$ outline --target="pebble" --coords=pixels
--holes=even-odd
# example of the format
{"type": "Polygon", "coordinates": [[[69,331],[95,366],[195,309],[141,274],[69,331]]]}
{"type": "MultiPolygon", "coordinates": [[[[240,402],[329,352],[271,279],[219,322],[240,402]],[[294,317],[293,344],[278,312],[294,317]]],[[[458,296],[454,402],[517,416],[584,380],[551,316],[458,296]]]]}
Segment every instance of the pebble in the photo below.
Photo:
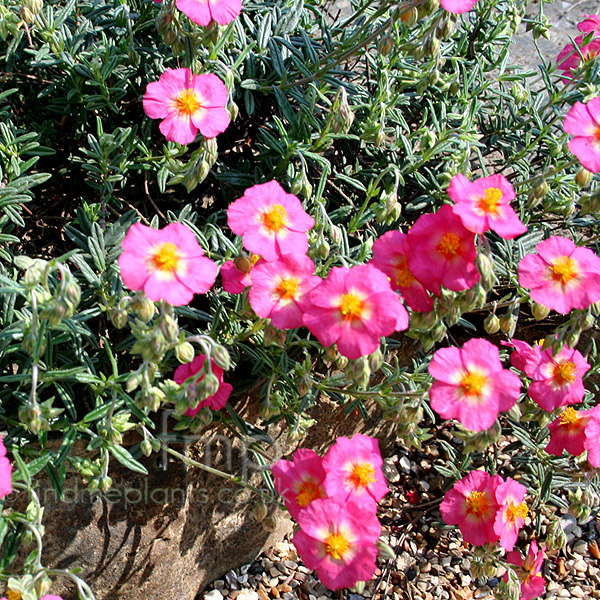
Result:
{"type": "Polygon", "coordinates": [[[582,589],[580,586],[575,586],[570,589],[571,596],[572,595],[579,598],[585,598],[586,594],[582,589]]]}
{"type": "Polygon", "coordinates": [[[471,584],[472,580],[471,576],[469,575],[462,575],[461,578],[461,586],[464,587],[468,586],[471,584]]]}
{"type": "Polygon", "coordinates": [[[400,474],[397,468],[392,459],[385,459],[383,463],[382,469],[388,482],[392,483],[396,483],[400,481],[400,474]]]}
{"type": "Polygon", "coordinates": [[[292,591],[292,587],[290,585],[286,584],[280,584],[282,585],[278,586],[278,590],[283,593],[288,593],[292,591]]]}
{"type": "Polygon", "coordinates": [[[204,600],[223,600],[223,596],[219,590],[215,589],[204,594],[204,600]]]}
{"type": "Polygon", "coordinates": [[[461,569],[464,571],[469,572],[471,568],[471,560],[467,558],[464,558],[461,562],[461,569]]]}
{"type": "Polygon", "coordinates": [[[273,598],[278,598],[280,597],[280,593],[278,589],[274,587],[270,590],[270,593],[273,598]]]}
{"type": "Polygon", "coordinates": [[[225,588],[225,581],[221,580],[215,580],[212,585],[213,585],[213,587],[220,590],[225,588]]]}
{"type": "Polygon", "coordinates": [[[268,597],[267,593],[260,589],[259,589],[257,593],[258,593],[259,600],[270,600],[269,595],[268,597]]]}
{"type": "Polygon", "coordinates": [[[588,567],[587,563],[583,560],[577,560],[574,565],[574,569],[579,572],[583,573],[587,572],[588,568],[588,567]]]}
{"type": "Polygon", "coordinates": [[[237,600],[259,600],[257,592],[252,590],[241,590],[237,596],[237,600]]]}
{"type": "Polygon", "coordinates": [[[451,564],[451,557],[449,556],[445,556],[444,558],[443,556],[440,562],[443,567],[449,567],[451,564]]]}
{"type": "Polygon", "coordinates": [[[586,556],[588,553],[588,543],[585,541],[579,540],[581,541],[576,542],[573,547],[572,549],[575,554],[578,554],[582,556],[586,556]]]}
{"type": "Polygon", "coordinates": [[[399,464],[401,468],[405,473],[409,473],[411,468],[410,460],[405,456],[404,456],[400,458],[399,463],[399,464]]]}

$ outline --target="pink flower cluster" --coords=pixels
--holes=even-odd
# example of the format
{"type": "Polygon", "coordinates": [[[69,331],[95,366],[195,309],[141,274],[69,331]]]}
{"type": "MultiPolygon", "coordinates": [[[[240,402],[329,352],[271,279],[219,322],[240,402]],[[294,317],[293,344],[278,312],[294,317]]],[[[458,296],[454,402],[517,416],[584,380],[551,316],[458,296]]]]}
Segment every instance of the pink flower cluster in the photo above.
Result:
{"type": "Polygon", "coordinates": [[[532,379],[528,389],[529,396],[543,409],[550,412],[557,408],[582,402],[585,392],[582,379],[584,374],[589,370],[590,366],[579,351],[565,346],[554,355],[551,347],[544,350],[537,344],[532,347],[525,342],[518,340],[512,340],[508,345],[512,345],[515,349],[511,356],[511,363],[532,379]]]}
{"type": "Polygon", "coordinates": [[[474,470],[447,491],[440,506],[440,512],[445,523],[458,526],[465,540],[475,545],[499,542],[502,547],[509,551],[514,548],[520,530],[528,514],[528,507],[524,500],[527,490],[523,485],[510,478],[505,480],[499,475],[492,476],[481,470],[474,470]]]}
{"type": "Polygon", "coordinates": [[[473,287],[479,280],[479,274],[475,266],[476,251],[474,234],[484,234],[491,229],[504,239],[513,239],[527,230],[510,205],[515,196],[515,191],[503,175],[494,175],[471,181],[459,173],[453,178],[448,189],[448,194],[455,204],[442,206],[437,212],[420,216],[406,235],[397,231],[388,232],[376,241],[373,248],[373,264],[388,275],[393,288],[400,291],[407,305],[414,310],[424,312],[432,311],[434,298],[429,294],[440,296],[441,286],[454,291],[461,291],[473,287]]]}
{"type": "Polygon", "coordinates": [[[466,342],[461,349],[455,347],[443,348],[436,351],[429,366],[429,373],[435,378],[429,393],[432,408],[444,419],[456,418],[465,428],[474,431],[487,430],[493,425],[500,412],[509,410],[518,400],[521,388],[521,380],[515,373],[503,368],[497,347],[484,339],[475,338],[466,342]]]}
{"type": "MultiPolygon", "coordinates": [[[[517,567],[515,570],[519,578],[521,586],[521,595],[520,600],[530,600],[543,594],[545,590],[545,580],[540,573],[545,555],[543,548],[538,548],[537,542],[534,540],[530,543],[525,560],[518,551],[509,552],[506,557],[508,562],[517,567]]],[[[508,575],[504,574],[504,580],[508,581],[508,575]]]]}
{"type": "Polygon", "coordinates": [[[324,280],[314,275],[315,265],[306,254],[308,249],[308,233],[315,221],[306,213],[297,197],[284,191],[276,180],[248,188],[242,197],[231,204],[227,211],[228,223],[234,233],[241,236],[244,246],[253,255],[241,261],[229,261],[223,265],[223,288],[232,293],[239,293],[246,285],[250,285],[249,298],[251,307],[260,318],[270,319],[275,327],[282,329],[298,328],[305,325],[325,347],[336,343],[340,353],[352,359],[374,352],[380,344],[380,337],[408,327],[408,315],[399,298],[392,290],[387,276],[371,264],[340,268],[335,266],[324,280]]]}
{"type": "Polygon", "coordinates": [[[296,450],[292,461],[281,459],[272,466],[276,490],[283,498],[290,513],[301,527],[292,540],[307,567],[316,571],[323,584],[333,590],[354,586],[357,582],[370,579],[375,572],[377,552],[376,543],[381,533],[381,527],[376,515],[377,503],[389,491],[382,472],[382,460],[377,439],[356,433],[352,438],[339,437],[322,459],[314,451],[307,449],[296,450]]]}
{"type": "Polygon", "coordinates": [[[562,49],[557,58],[557,65],[558,69],[564,71],[563,78],[566,81],[570,80],[575,74],[580,65],[582,55],[584,63],[594,58],[600,53],[600,17],[597,15],[584,15],[584,20],[577,25],[578,29],[585,34],[593,33],[592,40],[586,44],[583,44],[583,34],[575,38],[575,45],[569,43],[562,49]],[[579,51],[576,50],[576,46],[579,51]]]}
{"type": "MultiPolygon", "coordinates": [[[[211,359],[211,371],[217,378],[219,382],[219,387],[216,393],[199,402],[195,408],[189,408],[184,414],[193,418],[198,413],[201,408],[207,407],[213,410],[221,410],[226,404],[233,389],[232,385],[223,381],[224,371],[211,359]]],[[[204,373],[203,368],[207,357],[203,354],[199,354],[189,363],[185,363],[179,366],[176,370],[173,378],[176,383],[180,385],[197,374],[201,372],[199,376],[194,379],[194,385],[196,385],[204,379],[204,373]]]]}
{"type": "Polygon", "coordinates": [[[528,394],[540,407],[549,412],[567,406],[549,426],[550,440],[546,448],[547,453],[559,456],[566,450],[569,454],[577,456],[588,450],[588,461],[595,468],[600,467],[600,405],[588,410],[577,410],[570,405],[579,403],[583,400],[585,392],[582,379],[584,374],[589,370],[590,366],[579,351],[565,346],[554,355],[551,348],[542,350],[540,345],[531,346],[522,340],[514,340],[503,343],[516,348],[511,355],[511,364],[533,379],[528,388],[528,394]]]}

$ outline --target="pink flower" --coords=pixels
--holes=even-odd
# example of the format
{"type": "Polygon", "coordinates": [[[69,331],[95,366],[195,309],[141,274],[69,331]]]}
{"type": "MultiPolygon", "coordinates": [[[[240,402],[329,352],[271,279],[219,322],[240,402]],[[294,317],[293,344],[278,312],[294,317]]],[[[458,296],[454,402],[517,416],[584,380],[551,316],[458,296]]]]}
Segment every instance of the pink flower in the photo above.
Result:
{"type": "Polygon", "coordinates": [[[569,143],[569,149],[579,160],[584,167],[594,173],[600,172],[600,96],[592,99],[586,104],[577,101],[566,115],[563,125],[564,131],[576,136],[569,143]]]}
{"type": "Polygon", "coordinates": [[[581,402],[584,396],[585,391],[582,380],[583,375],[591,368],[579,351],[564,346],[556,355],[552,355],[552,347],[542,351],[538,361],[534,356],[526,361],[525,373],[534,380],[529,386],[528,394],[540,407],[549,412],[560,407],[581,402]]]}
{"type": "Polygon", "coordinates": [[[532,347],[526,342],[521,340],[513,339],[509,341],[502,340],[500,343],[504,346],[511,346],[516,350],[510,354],[510,363],[518,370],[524,371],[527,360],[533,361],[541,356],[541,344],[535,343],[532,347]]]}
{"type": "Polygon", "coordinates": [[[474,263],[476,252],[474,241],[476,235],[464,227],[460,218],[453,213],[450,206],[444,205],[437,212],[420,216],[408,233],[408,242],[410,250],[408,261],[410,270],[419,281],[429,290],[439,296],[441,284],[449,290],[459,291],[471,288],[479,281],[479,275],[474,263]]]}
{"type": "Polygon", "coordinates": [[[308,302],[307,294],[322,281],[319,277],[313,275],[315,266],[312,260],[306,255],[294,256],[290,255],[271,262],[260,260],[252,270],[252,286],[249,293],[249,299],[251,307],[260,318],[271,318],[273,326],[282,329],[298,328],[303,326],[303,311],[308,302]]]}
{"type": "Polygon", "coordinates": [[[351,359],[370,354],[379,347],[381,336],[387,336],[398,330],[408,328],[408,315],[397,294],[391,290],[387,276],[370,263],[349,268],[333,267],[325,280],[310,292],[309,297],[310,304],[304,309],[304,323],[324,347],[335,343],[340,353],[351,359]]]}
{"type": "Polygon", "coordinates": [[[509,203],[516,197],[514,189],[504,176],[497,174],[481,178],[471,182],[463,174],[458,174],[451,180],[447,195],[456,203],[451,210],[460,217],[464,226],[471,232],[482,234],[492,229],[501,237],[507,239],[512,239],[525,232],[527,228],[520,220],[509,203]]]}
{"type": "Polygon", "coordinates": [[[298,449],[294,454],[293,461],[280,459],[271,467],[277,492],[283,497],[287,508],[293,518],[297,520],[300,512],[317,499],[326,497],[324,482],[326,475],[322,465],[322,458],[311,449],[298,449]]]}
{"type": "Polygon", "coordinates": [[[353,502],[343,503],[335,499],[326,498],[314,500],[300,513],[297,520],[301,528],[294,536],[293,542],[306,566],[310,569],[316,570],[321,582],[330,589],[334,590],[354,586],[357,582],[370,579],[375,572],[377,552],[375,544],[381,534],[381,527],[376,515],[360,510],[353,502]]]}
{"type": "Polygon", "coordinates": [[[499,536],[494,529],[494,524],[499,506],[495,496],[495,490],[503,481],[499,475],[491,476],[486,472],[481,470],[474,470],[455,484],[445,495],[440,507],[441,516],[445,523],[458,526],[466,541],[475,545],[482,545],[488,542],[492,543],[499,540],[499,536]]]}
{"type": "MultiPolygon", "coordinates": [[[[212,373],[219,379],[219,387],[217,392],[201,401],[195,408],[190,408],[186,410],[185,415],[192,417],[196,415],[201,408],[207,407],[213,410],[221,410],[225,405],[233,389],[232,385],[223,381],[224,370],[211,360],[212,373]]],[[[175,370],[174,377],[174,381],[180,385],[200,371],[204,365],[207,357],[203,354],[198,354],[191,363],[185,363],[181,365],[175,370]]],[[[204,372],[195,381],[195,385],[204,379],[204,372]]]]}
{"type": "Polygon", "coordinates": [[[125,286],[134,291],[143,290],[147,297],[153,301],[164,300],[172,305],[179,306],[188,304],[196,293],[206,293],[212,286],[216,278],[218,268],[214,262],[203,256],[204,252],[199,245],[193,232],[187,227],[179,223],[172,223],[159,230],[135,222],[129,229],[121,244],[123,251],[118,260],[122,278],[125,286]]]}
{"type": "Polygon", "coordinates": [[[364,510],[376,512],[378,502],[389,490],[382,471],[382,460],[377,439],[361,434],[355,434],[352,438],[338,437],[334,445],[330,447],[323,460],[323,466],[326,472],[325,488],[329,496],[343,503],[351,501],[364,510]]]}
{"type": "Polygon", "coordinates": [[[584,449],[588,451],[588,461],[593,467],[598,468],[600,467],[600,415],[595,411],[587,424],[586,423],[585,432],[584,449]]]}
{"type": "Polygon", "coordinates": [[[519,263],[519,282],[523,287],[531,288],[530,296],[535,302],[565,315],[573,309],[584,309],[600,299],[600,259],[590,249],[578,247],[570,240],[562,237],[553,236],[535,246],[538,253],[527,254],[519,263]]]}
{"type": "Polygon", "coordinates": [[[240,14],[242,7],[241,0],[176,0],[176,7],[185,14],[186,14],[191,21],[201,26],[206,26],[213,20],[220,25],[226,25],[230,23],[240,14]]]}
{"type": "Polygon", "coordinates": [[[427,292],[426,288],[415,277],[410,270],[408,264],[409,245],[407,235],[398,231],[389,231],[374,242],[372,264],[383,272],[389,277],[392,289],[400,291],[406,303],[411,309],[421,312],[430,312],[433,308],[434,300],[427,292]]]}
{"type": "Polygon", "coordinates": [[[547,453],[558,456],[562,455],[564,449],[573,456],[577,456],[583,453],[585,449],[584,445],[586,436],[585,431],[587,425],[591,417],[592,410],[579,411],[569,406],[548,426],[550,431],[550,440],[545,449],[547,453]]]}
{"type": "Polygon", "coordinates": [[[518,533],[524,523],[528,513],[528,508],[524,500],[527,490],[523,485],[510,478],[505,482],[501,483],[496,487],[495,494],[496,499],[499,505],[499,509],[494,524],[494,530],[496,534],[500,536],[500,545],[509,551],[512,550],[517,540],[518,533]]]}
{"type": "MultiPolygon", "coordinates": [[[[524,560],[518,551],[509,552],[506,557],[508,562],[518,567],[516,571],[521,583],[521,600],[529,600],[543,594],[545,589],[545,580],[540,574],[545,555],[543,549],[538,549],[537,542],[534,540],[530,543],[526,559],[524,560]]],[[[506,574],[503,579],[507,582],[508,578],[506,574]]]]}
{"type": "Polygon", "coordinates": [[[487,430],[492,426],[500,412],[509,410],[519,398],[521,382],[518,376],[502,366],[497,348],[487,340],[475,338],[466,342],[461,349],[455,347],[443,348],[436,351],[429,366],[429,372],[435,379],[429,391],[432,408],[444,419],[456,418],[466,428],[473,431],[487,430]]]}
{"type": "Polygon", "coordinates": [[[465,13],[469,11],[475,6],[476,0],[441,0],[441,7],[448,12],[456,14],[460,14],[465,13]]]}
{"type": "Polygon", "coordinates": [[[267,261],[275,260],[281,255],[293,254],[298,255],[306,254],[308,247],[308,238],[307,233],[314,225],[314,219],[305,212],[300,201],[296,196],[286,193],[277,181],[272,181],[262,184],[258,184],[246,189],[243,196],[231,204],[227,211],[228,225],[234,233],[242,236],[244,245],[249,251],[260,255],[267,261]]]}
{"type": "Polygon", "coordinates": [[[575,44],[579,49],[578,53],[573,44],[568,44],[564,46],[557,57],[557,69],[564,71],[563,78],[564,82],[568,82],[575,75],[577,70],[580,66],[581,58],[579,52],[583,57],[584,63],[595,57],[600,53],[600,41],[595,39],[584,45],[582,44],[583,36],[578,36],[575,40],[575,44]]]}
{"type": "Polygon", "coordinates": [[[168,69],[160,77],[159,81],[148,84],[143,100],[143,107],[147,116],[154,119],[162,119],[159,128],[167,140],[186,145],[194,141],[199,131],[205,138],[212,138],[223,132],[229,124],[230,118],[225,106],[227,102],[227,89],[223,82],[214,74],[193,75],[189,68],[168,69]]]}
{"type": "Polygon", "coordinates": [[[259,256],[255,254],[245,258],[244,267],[248,270],[241,270],[237,265],[235,260],[226,261],[221,267],[220,272],[222,279],[223,290],[232,294],[238,294],[244,291],[244,289],[252,284],[251,275],[251,271],[260,258],[259,256]]]}
{"type": "Polygon", "coordinates": [[[7,457],[6,449],[2,439],[0,436],[0,498],[12,493],[12,466],[9,459],[7,457]]]}
{"type": "Polygon", "coordinates": [[[584,19],[578,23],[577,27],[579,31],[586,32],[590,32],[594,31],[595,35],[600,35],[600,17],[596,14],[591,14],[589,15],[583,15],[584,19]]]}

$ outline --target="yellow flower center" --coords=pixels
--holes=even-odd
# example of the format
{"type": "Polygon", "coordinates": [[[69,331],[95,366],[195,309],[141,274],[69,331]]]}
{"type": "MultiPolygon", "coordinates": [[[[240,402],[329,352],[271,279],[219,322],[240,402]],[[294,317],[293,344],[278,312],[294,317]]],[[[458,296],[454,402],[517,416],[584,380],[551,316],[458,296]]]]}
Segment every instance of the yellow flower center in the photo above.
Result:
{"type": "Polygon", "coordinates": [[[502,192],[499,188],[491,187],[486,189],[483,196],[479,200],[479,207],[483,212],[488,213],[494,214],[494,215],[498,213],[498,204],[502,198],[502,192]]]}
{"type": "Polygon", "coordinates": [[[458,235],[454,233],[449,232],[444,234],[441,239],[437,247],[437,251],[446,259],[451,259],[458,255],[462,246],[461,241],[458,235]]]}
{"type": "Polygon", "coordinates": [[[528,514],[528,508],[526,502],[519,503],[521,504],[516,504],[510,503],[506,510],[505,517],[506,515],[506,520],[514,523],[518,519],[525,519],[528,514]]]}
{"type": "Polygon", "coordinates": [[[170,242],[166,242],[160,246],[156,253],[152,256],[152,260],[156,269],[163,271],[172,271],[176,270],[180,258],[178,253],[178,249],[176,245],[170,242]]]}
{"type": "Polygon", "coordinates": [[[562,385],[566,383],[571,383],[575,380],[576,376],[576,366],[573,362],[569,361],[564,361],[566,362],[555,364],[553,371],[553,379],[558,385],[562,385]]]}
{"type": "Polygon", "coordinates": [[[550,270],[552,279],[563,286],[567,286],[578,274],[577,263],[574,259],[566,256],[562,256],[551,261],[550,270]]]}
{"type": "Polygon", "coordinates": [[[572,407],[567,407],[561,414],[559,418],[560,424],[569,428],[573,426],[578,424],[581,420],[578,414],[578,411],[572,407]]]}
{"type": "Polygon", "coordinates": [[[7,600],[21,600],[22,596],[20,592],[15,591],[8,589],[6,593],[7,600]]]}
{"type": "Polygon", "coordinates": [[[394,265],[395,271],[395,284],[400,287],[408,287],[412,285],[415,280],[415,278],[409,269],[408,264],[407,258],[404,256],[399,256],[394,265]]]}
{"type": "Polygon", "coordinates": [[[466,497],[467,512],[476,516],[480,516],[487,510],[488,506],[488,502],[484,492],[473,491],[466,497]]]}
{"type": "Polygon", "coordinates": [[[276,290],[279,295],[281,299],[294,299],[297,293],[299,284],[300,283],[299,279],[292,277],[286,277],[281,280],[276,290]]]}
{"type": "Polygon", "coordinates": [[[182,91],[176,98],[176,111],[181,116],[185,115],[190,116],[199,109],[201,105],[198,99],[197,93],[192,89],[189,88],[182,91]]]}
{"type": "Polygon", "coordinates": [[[375,476],[375,468],[369,463],[358,463],[353,465],[352,470],[347,479],[356,487],[366,487],[376,481],[375,476]]]}
{"type": "Polygon", "coordinates": [[[306,479],[301,486],[295,499],[300,507],[304,507],[311,503],[314,500],[324,497],[322,487],[312,479],[306,479]]]}
{"type": "Polygon", "coordinates": [[[352,293],[347,293],[342,295],[340,305],[339,307],[342,314],[345,318],[351,320],[356,319],[360,319],[361,317],[364,305],[363,301],[356,295],[352,293]]]}
{"type": "Polygon", "coordinates": [[[341,533],[331,533],[325,541],[325,550],[327,554],[338,560],[342,559],[343,555],[350,549],[350,543],[341,533]]]}
{"type": "Polygon", "coordinates": [[[263,224],[270,232],[275,233],[279,232],[284,227],[287,225],[287,211],[282,205],[276,204],[263,214],[263,224]]]}
{"type": "Polygon", "coordinates": [[[486,376],[480,372],[475,371],[468,373],[464,376],[459,384],[465,396],[475,396],[480,395],[486,382],[486,376]]]}

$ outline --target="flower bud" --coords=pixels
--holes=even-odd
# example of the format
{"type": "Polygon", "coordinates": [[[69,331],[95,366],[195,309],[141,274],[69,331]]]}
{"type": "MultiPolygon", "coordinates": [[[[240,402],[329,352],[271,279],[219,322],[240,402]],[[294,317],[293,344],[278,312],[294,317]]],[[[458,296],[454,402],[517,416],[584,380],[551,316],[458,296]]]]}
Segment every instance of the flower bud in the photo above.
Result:
{"type": "MultiPolygon", "coordinates": [[[[36,576],[35,590],[38,596],[41,598],[49,592],[52,585],[52,580],[44,573],[38,573],[36,576]]],[[[10,598],[10,594],[7,592],[7,598],[10,598]]]]}
{"type": "Polygon", "coordinates": [[[550,310],[546,307],[536,302],[531,302],[531,308],[532,314],[537,321],[544,320],[549,314],[550,310]]]}
{"type": "Polygon", "coordinates": [[[118,308],[111,311],[110,315],[110,319],[115,328],[120,329],[124,328],[127,323],[127,312],[124,310],[118,308]]]}
{"type": "MultiPolygon", "coordinates": [[[[417,8],[408,4],[400,4],[398,7],[398,12],[393,15],[399,14],[400,21],[407,27],[411,27],[417,22],[419,14],[417,8]]],[[[396,18],[393,20],[397,20],[396,18]]]]}
{"type": "Polygon", "coordinates": [[[378,43],[378,49],[380,54],[384,56],[388,55],[393,49],[395,45],[394,38],[388,34],[384,34],[380,39],[378,43]]]}
{"type": "Polygon", "coordinates": [[[380,369],[383,364],[384,360],[383,354],[380,348],[376,348],[378,349],[368,356],[368,364],[371,372],[376,372],[380,369]]]}
{"type": "Polygon", "coordinates": [[[25,271],[22,282],[25,287],[32,289],[44,280],[48,267],[48,262],[41,259],[35,259],[30,264],[25,271]]]}
{"type": "Polygon", "coordinates": [[[195,356],[194,348],[191,343],[187,342],[182,342],[176,346],[175,350],[175,354],[180,363],[189,363],[193,361],[195,356]]]}
{"type": "Polygon", "coordinates": [[[159,388],[155,387],[151,387],[147,392],[140,393],[136,399],[136,402],[139,408],[147,407],[151,411],[155,412],[159,410],[161,402],[165,399],[165,394],[159,388]]]}
{"type": "Polygon", "coordinates": [[[212,349],[211,358],[214,360],[215,364],[225,370],[229,370],[231,363],[230,355],[226,347],[220,344],[215,344],[212,349]]]}
{"type": "Polygon", "coordinates": [[[317,256],[324,260],[326,260],[329,256],[330,250],[330,246],[326,239],[324,238],[323,237],[317,247],[317,256]]]}
{"type": "Polygon", "coordinates": [[[126,381],[126,391],[129,393],[133,391],[139,387],[142,379],[141,374],[136,371],[136,372],[130,374],[126,381]]]}
{"type": "Polygon", "coordinates": [[[425,53],[427,56],[434,57],[438,55],[441,45],[440,40],[435,37],[431,37],[425,44],[425,53]]]}
{"type": "Polygon", "coordinates": [[[261,523],[263,527],[263,529],[267,532],[271,532],[275,531],[277,524],[276,526],[276,522],[272,517],[268,517],[264,519],[263,519],[261,523]]]}
{"type": "Polygon", "coordinates": [[[577,331],[570,331],[567,335],[565,339],[566,343],[569,348],[575,348],[579,341],[580,337],[580,333],[577,331]]]}
{"type": "Polygon", "coordinates": [[[484,321],[484,328],[487,334],[493,335],[498,332],[500,328],[500,322],[498,317],[493,312],[486,317],[484,321]]]}
{"type": "Polygon", "coordinates": [[[153,302],[142,293],[138,293],[131,301],[131,307],[143,322],[149,322],[153,318],[155,311],[155,306],[153,302]]]}
{"type": "Polygon", "coordinates": [[[261,500],[254,505],[252,512],[254,517],[257,522],[261,522],[268,516],[268,511],[267,507],[264,502],[261,500]]]}
{"type": "Polygon", "coordinates": [[[263,342],[265,346],[274,345],[280,347],[284,347],[286,340],[286,332],[277,328],[270,324],[265,327],[263,342]]]}
{"type": "Polygon", "coordinates": [[[492,289],[496,280],[494,273],[494,266],[492,258],[486,254],[482,253],[478,253],[475,259],[475,265],[480,274],[481,278],[479,283],[484,290],[488,291],[492,289]]]}
{"type": "Polygon", "coordinates": [[[581,188],[585,188],[589,186],[593,180],[594,176],[593,173],[581,166],[576,175],[575,180],[577,184],[581,188]]]}
{"type": "Polygon", "coordinates": [[[212,373],[208,373],[204,378],[203,382],[204,384],[204,390],[207,397],[213,396],[219,390],[220,384],[218,377],[212,373]]]}
{"type": "Polygon", "coordinates": [[[98,481],[98,489],[103,492],[107,491],[111,488],[112,484],[112,479],[108,476],[101,476],[98,481]]]}
{"type": "Polygon", "coordinates": [[[71,304],[73,308],[77,307],[80,301],[81,297],[81,289],[78,283],[72,278],[66,285],[64,293],[66,301],[67,301],[71,304]]]}
{"type": "Polygon", "coordinates": [[[345,356],[341,355],[340,354],[336,361],[336,367],[340,370],[345,370],[347,366],[349,361],[345,356]]]}
{"type": "Polygon", "coordinates": [[[35,16],[30,9],[26,6],[22,6],[20,11],[21,19],[27,24],[32,24],[35,20],[35,16]]]}
{"type": "Polygon", "coordinates": [[[370,375],[370,370],[368,358],[366,356],[362,356],[358,358],[349,361],[346,367],[345,372],[347,378],[352,381],[357,381],[363,378],[366,373],[367,377],[370,375]]]}
{"type": "Polygon", "coordinates": [[[144,439],[140,444],[140,449],[143,455],[147,457],[151,455],[153,450],[152,445],[147,439],[144,439]]]}
{"type": "Polygon", "coordinates": [[[433,342],[438,342],[444,339],[446,332],[446,327],[443,322],[440,322],[432,329],[430,334],[433,342]]]}
{"type": "Polygon", "coordinates": [[[505,333],[512,337],[514,330],[516,327],[516,321],[515,317],[511,314],[504,314],[499,317],[500,330],[505,333]]]}

